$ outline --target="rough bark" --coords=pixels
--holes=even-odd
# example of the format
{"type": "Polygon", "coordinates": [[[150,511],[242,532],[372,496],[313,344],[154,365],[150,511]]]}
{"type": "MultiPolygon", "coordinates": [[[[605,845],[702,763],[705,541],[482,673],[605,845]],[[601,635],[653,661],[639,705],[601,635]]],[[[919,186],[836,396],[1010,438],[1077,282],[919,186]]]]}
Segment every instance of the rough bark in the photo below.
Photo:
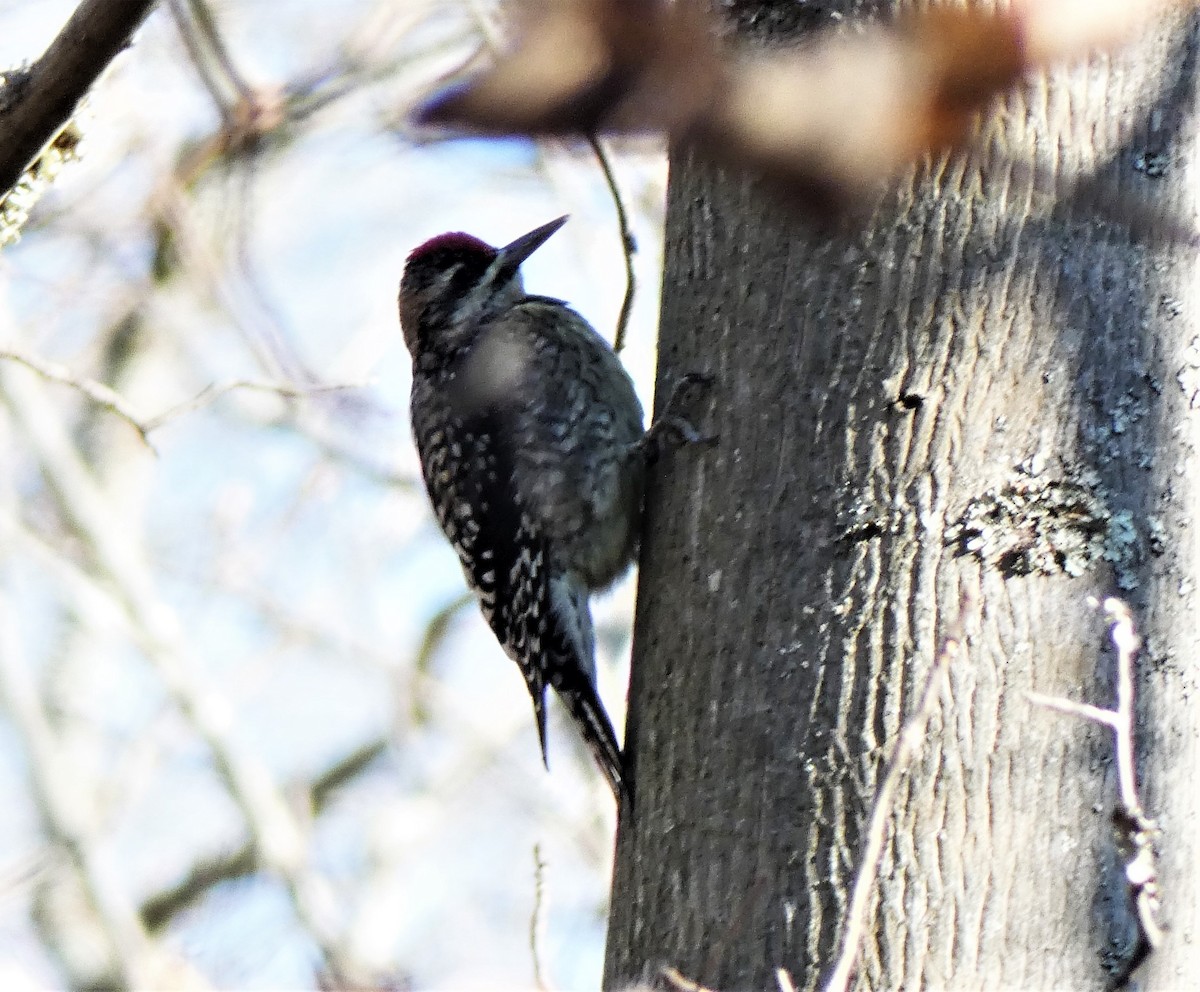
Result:
{"type": "Polygon", "coordinates": [[[154,7],[157,0],[83,0],[48,49],[29,70],[12,72],[0,89],[0,198],[8,192],[41,149],[70,118],[78,105],[107,66],[129,43],[132,36],[154,7]]]}
{"type": "Polygon", "coordinates": [[[1195,501],[1200,364],[1193,247],[1173,242],[1169,224],[1145,223],[1134,202],[1194,226],[1196,25],[1175,22],[1119,55],[1036,79],[1007,103],[976,152],[915,169],[864,226],[822,232],[786,215],[766,191],[678,152],[672,157],[660,347],[660,396],[681,371],[716,373],[711,413],[719,444],[668,458],[650,485],[627,731],[638,801],[620,825],[605,983],[615,989],[669,966],[712,989],[776,988],[775,968],[787,968],[799,989],[815,987],[833,959],[871,800],[888,751],[944,635],[962,621],[969,639],[894,812],[857,983],[863,988],[1103,988],[1137,945],[1109,820],[1116,796],[1109,734],[1097,726],[1032,707],[1026,689],[1111,705],[1113,660],[1102,620],[1084,604],[1088,596],[1124,595],[1150,644],[1138,671],[1138,742],[1147,808],[1162,817],[1162,880],[1170,935],[1143,970],[1154,989],[1200,974],[1200,846],[1197,842],[1200,721],[1195,707],[1198,547],[1190,522],[1195,501]],[[984,534],[973,543],[954,527],[968,515],[984,534]]]}

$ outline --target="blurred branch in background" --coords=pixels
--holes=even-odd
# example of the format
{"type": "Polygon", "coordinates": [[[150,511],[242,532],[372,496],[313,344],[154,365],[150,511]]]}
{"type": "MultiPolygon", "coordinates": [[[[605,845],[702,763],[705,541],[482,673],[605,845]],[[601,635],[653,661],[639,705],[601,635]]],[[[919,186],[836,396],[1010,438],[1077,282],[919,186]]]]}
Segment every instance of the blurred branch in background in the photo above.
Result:
{"type": "Polygon", "coordinates": [[[50,843],[72,871],[86,902],[88,920],[74,920],[54,935],[65,965],[73,971],[77,958],[91,957],[85,975],[75,974],[74,984],[126,987],[151,987],[161,984],[165,977],[151,961],[154,949],[121,880],[119,869],[97,841],[97,819],[92,806],[96,797],[80,784],[64,755],[60,752],[37,685],[25,659],[17,613],[5,596],[0,595],[0,701],[25,743],[31,787],[50,843]],[[103,946],[91,952],[76,949],[80,936],[100,933],[103,946]]]}
{"type": "MultiPolygon", "coordinates": [[[[615,210],[625,274],[625,290],[616,320],[612,344],[618,355],[624,349],[627,330],[635,298],[637,282],[633,258],[637,245],[613,165],[601,139],[595,134],[589,133],[584,137],[600,169],[615,210]]],[[[490,5],[479,0],[468,0],[469,7],[483,39],[485,48],[492,59],[502,59],[506,50],[505,40],[490,5]]],[[[542,143],[538,152],[539,166],[553,180],[553,171],[548,161],[549,143],[542,143]]],[[[468,64],[477,60],[474,55],[468,64]]]]}
{"type": "Polygon", "coordinates": [[[234,115],[226,97],[224,83],[232,88],[235,104],[253,99],[253,91],[238,71],[219,32],[213,12],[203,0],[173,0],[169,0],[169,9],[186,47],[192,64],[221,115],[225,128],[230,129],[234,123],[234,115]]]}
{"type": "Polygon", "coordinates": [[[777,196],[810,213],[825,215],[860,206],[905,167],[925,156],[969,146],[979,138],[979,121],[996,109],[999,98],[1017,88],[1036,71],[1126,44],[1166,11],[1194,6],[1196,0],[1033,0],[1001,8],[936,4],[903,12],[891,20],[845,31],[841,13],[812,13],[826,25],[796,45],[757,47],[737,43],[695,4],[633,4],[621,0],[516,0],[512,44],[495,50],[492,64],[480,71],[471,59],[457,79],[429,96],[414,112],[415,123],[485,135],[588,139],[595,135],[660,135],[703,156],[770,182],[777,196]]]}
{"type": "Polygon", "coordinates": [[[240,749],[230,733],[227,706],[197,678],[198,665],[187,650],[178,619],[168,605],[156,596],[151,571],[129,539],[129,530],[112,527],[120,515],[96,486],[37,385],[10,371],[0,373],[0,396],[7,406],[18,435],[37,460],[62,517],[86,550],[89,566],[112,592],[128,619],[140,647],[157,672],[175,705],[207,746],[233,800],[242,811],[256,854],[265,867],[285,881],[297,914],[318,942],[330,970],[353,977],[360,971],[336,933],[334,901],[325,881],[308,868],[302,827],[258,759],[240,749]]]}
{"type": "MultiPolygon", "coordinates": [[[[0,904],[0,939],[29,987],[384,987],[404,976],[420,987],[529,986],[529,848],[554,866],[553,901],[535,899],[538,970],[569,987],[599,987],[611,848],[611,801],[583,761],[539,765],[524,690],[472,607],[453,555],[432,535],[405,420],[406,372],[395,309],[396,281],[407,250],[434,232],[461,228],[496,238],[570,210],[582,234],[554,277],[557,293],[632,328],[624,358],[650,388],[664,175],[663,134],[842,206],[929,151],[987,137],[977,123],[1032,68],[1121,43],[1172,1],[1059,0],[921,10],[902,22],[825,31],[803,48],[722,49],[694,3],[645,7],[620,0],[519,3],[511,45],[487,0],[371,0],[286,4],[273,0],[173,0],[93,92],[85,143],[75,106],[154,6],[147,0],[84,0],[44,57],[0,86],[0,189],[7,189],[58,133],[34,179],[60,178],[25,224],[28,198],[0,228],[23,226],[24,240],[0,257],[0,701],[8,734],[0,744],[0,841],[21,866],[0,904]],[[410,107],[462,65],[480,73],[422,105],[419,117],[491,135],[538,134],[548,141],[437,142],[408,122],[410,107]],[[629,133],[655,133],[650,153],[630,152],[629,133]],[[614,204],[623,254],[611,250],[614,204]]],[[[36,54],[36,16],[52,4],[0,9],[0,42],[36,54]]],[[[605,662],[627,651],[628,585],[600,608],[605,662]]],[[[1192,224],[1145,212],[1138,223],[1188,243],[1192,224]]],[[[1092,198],[1111,213],[1115,200],[1100,189],[1092,198]]]]}
{"type": "Polygon", "coordinates": [[[175,418],[196,410],[235,390],[249,390],[274,394],[283,398],[296,399],[323,393],[365,388],[359,383],[332,384],[303,387],[261,381],[241,380],[211,384],[193,396],[174,405],[160,413],[148,416],[133,409],[126,399],[106,385],[91,379],[77,376],[63,365],[8,349],[0,349],[0,360],[9,361],[25,366],[47,380],[65,385],[78,391],[92,402],[123,420],[133,428],[150,450],[155,450],[148,435],[175,418]]]}
{"type": "MultiPolygon", "coordinates": [[[[467,145],[448,158],[395,121],[420,90],[483,45],[484,4],[350,0],[314,9],[264,0],[172,0],[99,85],[38,177],[46,197],[19,201],[23,240],[0,256],[0,596],[21,624],[3,625],[5,686],[1,687],[0,798],[6,898],[0,902],[1,982],[41,987],[403,987],[443,987],[528,981],[527,849],[535,831],[561,884],[540,945],[547,969],[578,986],[598,984],[610,845],[610,805],[567,751],[548,779],[528,738],[527,699],[467,603],[457,565],[431,540],[404,415],[405,371],[397,362],[396,278],[423,226],[508,225],[516,214],[569,209],[582,221],[609,225],[612,206],[584,155],[526,147],[498,160],[467,145]],[[443,194],[448,174],[474,176],[460,202],[443,194]],[[496,866],[519,865],[515,883],[496,866]]],[[[629,197],[628,224],[658,225],[664,172],[659,152],[615,162],[629,197]]],[[[0,9],[0,44],[23,45],[15,10],[0,9]]],[[[75,13],[131,14],[138,3],[82,3],[75,13]]],[[[585,268],[619,277],[615,253],[598,249],[585,268]]],[[[14,72],[0,103],[31,92],[32,73],[14,72]]],[[[627,595],[600,621],[623,632],[627,595]]],[[[628,638],[605,639],[609,653],[626,650],[628,638]]]]}
{"type": "MultiPolygon", "coordinates": [[[[178,883],[145,899],[140,908],[140,916],[145,927],[152,932],[162,930],[182,911],[193,905],[210,892],[215,885],[262,871],[264,867],[253,845],[248,844],[235,851],[202,861],[194,865],[178,883]]],[[[388,745],[383,739],[361,745],[308,784],[288,787],[285,791],[291,796],[305,795],[302,803],[310,816],[317,817],[332,800],[337,791],[361,775],[386,752],[388,745]]]]}

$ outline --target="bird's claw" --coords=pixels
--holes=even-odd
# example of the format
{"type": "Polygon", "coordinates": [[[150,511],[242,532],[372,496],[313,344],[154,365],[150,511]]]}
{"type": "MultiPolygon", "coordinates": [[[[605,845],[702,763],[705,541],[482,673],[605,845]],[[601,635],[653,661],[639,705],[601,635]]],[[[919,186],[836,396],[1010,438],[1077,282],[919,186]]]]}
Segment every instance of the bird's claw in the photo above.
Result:
{"type": "Polygon", "coordinates": [[[691,371],[681,375],[674,385],[660,413],[644,436],[641,446],[651,462],[661,455],[672,441],[674,447],[686,444],[714,444],[719,435],[701,433],[687,417],[677,411],[686,395],[696,387],[711,388],[716,382],[716,377],[707,372],[691,371]]]}

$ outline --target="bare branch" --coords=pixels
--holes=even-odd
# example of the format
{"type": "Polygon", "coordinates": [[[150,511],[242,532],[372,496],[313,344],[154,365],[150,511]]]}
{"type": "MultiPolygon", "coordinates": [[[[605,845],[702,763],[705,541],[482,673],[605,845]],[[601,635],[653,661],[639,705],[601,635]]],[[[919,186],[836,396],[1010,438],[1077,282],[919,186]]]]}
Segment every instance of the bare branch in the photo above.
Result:
{"type": "Polygon", "coordinates": [[[240,379],[210,384],[191,397],[155,415],[147,417],[138,412],[128,400],[103,383],[77,374],[65,366],[30,354],[12,349],[0,349],[0,359],[23,365],[47,380],[69,386],[103,409],[122,419],[136,431],[150,450],[158,454],[148,435],[172,419],[208,405],[230,392],[244,390],[271,393],[284,398],[295,399],[317,394],[363,388],[368,384],[364,382],[300,385],[264,380],[240,379]]]}
{"type": "Polygon", "coordinates": [[[1125,865],[1126,880],[1134,897],[1142,938],[1142,948],[1126,964],[1123,974],[1116,976],[1115,987],[1121,986],[1149,952],[1159,946],[1163,939],[1163,930],[1158,918],[1161,904],[1154,847],[1157,826],[1143,811],[1137,789],[1134,753],[1134,694],[1133,663],[1141,644],[1128,606],[1120,599],[1109,597],[1101,604],[1093,599],[1089,603],[1094,607],[1102,605],[1112,625],[1111,637],[1117,653],[1116,709],[1108,710],[1064,698],[1027,693],[1031,701],[1039,705],[1105,725],[1113,731],[1120,799],[1114,818],[1120,841],[1129,855],[1125,865]]]}
{"type": "Polygon", "coordinates": [[[1126,811],[1140,819],[1144,816],[1137,790],[1134,758],[1133,725],[1134,692],[1133,673],[1133,662],[1141,643],[1135,630],[1131,613],[1127,605],[1119,599],[1110,597],[1103,604],[1113,626],[1111,635],[1118,657],[1116,748],[1121,799],[1126,811]]]}
{"type": "Polygon", "coordinates": [[[118,869],[101,854],[103,847],[95,842],[95,818],[90,795],[64,757],[49,720],[41,693],[24,659],[16,611],[5,596],[0,596],[0,703],[16,727],[27,750],[31,788],[48,835],[65,856],[80,884],[108,945],[106,964],[126,987],[140,987],[152,982],[150,967],[152,946],[120,881],[118,869]]]}
{"type": "Polygon", "coordinates": [[[15,85],[12,80],[4,89],[6,98],[0,111],[0,195],[7,193],[17,182],[26,167],[74,114],[76,107],[112,60],[130,44],[130,39],[154,7],[156,0],[83,0],[44,54],[15,85]]]}
{"type": "Polygon", "coordinates": [[[111,588],[133,631],[136,643],[148,658],[176,708],[204,742],[230,794],[242,812],[257,856],[285,882],[296,914],[321,949],[330,967],[347,976],[360,973],[352,952],[341,939],[336,926],[336,902],[327,881],[308,866],[303,826],[257,756],[239,747],[225,703],[206,688],[197,675],[198,666],[174,612],[162,599],[145,561],[123,528],[111,526],[116,515],[34,381],[9,369],[0,369],[0,397],[8,409],[14,426],[37,461],[64,520],[87,551],[91,568],[111,588]]]}
{"type": "Polygon", "coordinates": [[[170,13],[198,76],[221,117],[225,127],[229,126],[231,119],[231,111],[221,87],[220,81],[211,70],[192,20],[185,9],[183,0],[169,0],[168,9],[170,13]]]}
{"type": "Polygon", "coordinates": [[[290,383],[265,380],[239,379],[209,385],[190,398],[144,421],[143,426],[147,432],[157,430],[170,420],[208,405],[224,395],[234,391],[243,390],[271,393],[284,398],[297,399],[319,394],[364,388],[368,383],[360,382],[296,385],[290,383]]]}
{"type": "Polygon", "coordinates": [[[252,96],[252,88],[245,80],[232,58],[217,25],[216,19],[206,0],[188,0],[192,19],[200,36],[204,41],[212,55],[241,99],[246,100],[252,96]]]}
{"type": "Polygon", "coordinates": [[[850,905],[847,911],[841,948],[834,968],[824,987],[825,992],[844,992],[848,987],[868,920],[869,899],[875,883],[885,840],[887,825],[901,780],[925,739],[926,726],[938,704],[940,690],[950,666],[959,653],[965,635],[959,632],[946,639],[926,678],[916,709],[903,726],[892,751],[887,770],[874,799],[861,862],[854,883],[850,905]]]}
{"type": "Polygon", "coordinates": [[[246,844],[235,851],[196,861],[177,883],[146,898],[140,906],[140,915],[143,925],[151,932],[161,931],[181,912],[196,903],[220,883],[252,875],[262,868],[252,845],[246,844]]]}
{"type": "MultiPolygon", "coordinates": [[[[103,585],[37,535],[24,528],[14,516],[0,510],[0,541],[7,547],[15,547],[35,561],[61,589],[63,599],[70,602],[91,630],[106,630],[117,627],[143,643],[145,634],[139,622],[124,610],[109,585],[103,585]]],[[[168,925],[175,916],[199,900],[213,887],[221,882],[244,877],[271,867],[264,860],[262,853],[252,841],[235,850],[197,861],[179,882],[150,896],[142,902],[138,910],[143,926],[152,933],[168,925]]],[[[290,794],[300,793],[301,801],[316,817],[330,805],[337,790],[363,774],[389,748],[386,739],[378,738],[367,742],[342,756],[308,783],[281,790],[290,794]]],[[[4,696],[0,685],[0,702],[4,696]]],[[[6,629],[0,626],[0,637],[6,629]]]]}
{"type": "Polygon", "coordinates": [[[1118,729],[1119,721],[1116,713],[1094,706],[1059,697],[1055,697],[1033,692],[1025,692],[1026,698],[1036,705],[1062,713],[1079,717],[1106,725],[1115,730],[1118,729]]]}
{"type": "MultiPolygon", "coordinates": [[[[1132,672],[1133,661],[1140,644],[1128,606],[1121,600],[1111,597],[1104,601],[1103,606],[1113,626],[1111,637],[1117,650],[1118,669],[1117,690],[1117,709],[1108,710],[1064,698],[1026,693],[1032,702],[1057,711],[1078,716],[1109,727],[1115,732],[1114,745],[1116,752],[1121,803],[1125,812],[1133,818],[1144,818],[1136,787],[1136,778],[1133,754],[1133,712],[1134,692],[1132,672]]],[[[1092,600],[1094,606],[1101,605],[1092,600]]]]}
{"type": "Polygon", "coordinates": [[[613,350],[619,354],[624,346],[627,327],[631,312],[636,289],[636,280],[632,256],[636,250],[636,243],[629,225],[628,215],[608,156],[599,138],[595,135],[588,135],[588,142],[600,166],[615,207],[621,240],[626,273],[626,288],[614,335],[613,350]]]}
{"type": "MultiPolygon", "coordinates": [[[[203,898],[214,887],[223,882],[251,875],[264,868],[252,844],[247,843],[236,850],[196,862],[179,882],[150,896],[140,905],[140,915],[145,927],[152,932],[160,930],[171,922],[174,917],[203,898]]],[[[363,744],[324,771],[304,789],[314,816],[320,814],[329,805],[336,790],[363,774],[388,748],[386,740],[378,739],[363,744]]]]}
{"type": "MultiPolygon", "coordinates": [[[[468,591],[459,595],[437,611],[427,622],[423,636],[414,658],[412,666],[414,673],[420,676],[429,674],[434,657],[446,638],[453,621],[475,601],[473,594],[468,591]]],[[[424,718],[424,711],[427,707],[426,701],[419,695],[412,701],[413,718],[419,721],[424,718]]]]}
{"type": "Polygon", "coordinates": [[[125,421],[138,433],[142,440],[151,450],[155,450],[147,435],[149,430],[133,407],[123,396],[102,383],[86,377],[79,376],[65,366],[33,355],[11,349],[2,349],[0,353],[0,359],[18,363],[33,371],[45,379],[68,386],[82,394],[93,403],[125,421]]]}
{"type": "Polygon", "coordinates": [[[539,936],[544,923],[545,874],[546,862],[542,859],[540,844],[535,843],[533,850],[534,870],[534,904],[531,914],[529,928],[529,942],[536,988],[541,992],[547,992],[549,987],[544,978],[539,949],[539,936]]]}

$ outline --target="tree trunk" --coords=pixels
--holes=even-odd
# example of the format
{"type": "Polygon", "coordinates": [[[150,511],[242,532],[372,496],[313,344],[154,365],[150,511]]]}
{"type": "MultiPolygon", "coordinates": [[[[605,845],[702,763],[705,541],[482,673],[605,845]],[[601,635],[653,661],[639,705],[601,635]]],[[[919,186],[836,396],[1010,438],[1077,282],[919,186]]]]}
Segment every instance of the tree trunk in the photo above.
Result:
{"type": "MultiPolygon", "coordinates": [[[[913,170],[864,225],[820,232],[784,212],[766,189],[677,152],[672,159],[660,348],[660,397],[681,372],[707,369],[718,377],[708,412],[719,444],[668,455],[650,483],[627,732],[637,803],[620,823],[605,987],[653,977],[664,965],[711,989],[775,989],[779,967],[802,989],[819,986],[836,953],[871,805],[890,750],[945,636],[961,627],[967,639],[896,802],[857,971],[859,988],[1103,988],[1134,958],[1139,936],[1111,826],[1116,794],[1111,735],[1101,726],[1032,705],[1029,690],[1112,707],[1115,663],[1103,621],[1086,599],[1118,594],[1127,600],[1148,643],[1137,668],[1137,741],[1145,806],[1162,825],[1160,869],[1168,938],[1142,969],[1154,989],[1200,977],[1200,718],[1195,707],[1198,545],[1193,533],[1200,371],[1194,248],[1173,235],[1195,223],[1195,24],[1175,22],[1117,56],[1035,78],[1004,106],[974,152],[913,170]]],[[[747,22],[780,5],[740,3],[747,22]]]]}

